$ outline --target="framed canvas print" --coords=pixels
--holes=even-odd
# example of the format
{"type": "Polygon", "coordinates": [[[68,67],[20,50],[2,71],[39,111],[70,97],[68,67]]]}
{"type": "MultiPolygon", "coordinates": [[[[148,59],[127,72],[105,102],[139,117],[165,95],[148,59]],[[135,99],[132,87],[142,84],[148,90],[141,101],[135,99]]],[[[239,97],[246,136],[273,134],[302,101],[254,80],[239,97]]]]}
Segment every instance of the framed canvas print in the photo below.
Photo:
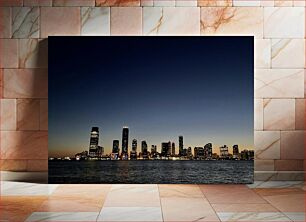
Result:
{"type": "Polygon", "coordinates": [[[48,40],[49,54],[49,183],[179,183],[253,183],[254,163],[253,126],[254,120],[254,36],[230,36],[208,37],[196,36],[128,37],[52,37],[48,40]]]}

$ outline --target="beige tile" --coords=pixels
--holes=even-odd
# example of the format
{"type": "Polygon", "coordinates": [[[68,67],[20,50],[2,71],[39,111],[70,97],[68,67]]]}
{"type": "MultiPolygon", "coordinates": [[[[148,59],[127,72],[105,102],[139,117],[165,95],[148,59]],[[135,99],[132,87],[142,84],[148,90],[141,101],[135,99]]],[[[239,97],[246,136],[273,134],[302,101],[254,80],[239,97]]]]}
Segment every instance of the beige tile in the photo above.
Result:
{"type": "Polygon", "coordinates": [[[1,157],[5,159],[24,159],[22,160],[31,159],[47,159],[48,153],[48,136],[47,132],[37,131],[1,131],[1,157]]]}
{"type": "Polygon", "coordinates": [[[11,38],[11,18],[12,20],[11,13],[11,8],[9,7],[1,7],[0,10],[0,38],[11,38]]]}
{"type": "Polygon", "coordinates": [[[306,6],[306,2],[303,0],[293,0],[293,6],[298,7],[305,7],[306,6]]]}
{"type": "Polygon", "coordinates": [[[274,5],[274,0],[261,0],[261,6],[266,7],[273,7],[274,5]]]}
{"type": "Polygon", "coordinates": [[[27,160],[27,171],[32,172],[44,172],[48,171],[48,160],[46,159],[44,160],[27,160]]]}
{"type": "Polygon", "coordinates": [[[281,188],[275,188],[271,189],[256,189],[256,192],[259,194],[272,205],[282,212],[304,212],[305,208],[305,191],[301,190],[302,189],[285,188],[279,189],[281,188]]]}
{"type": "Polygon", "coordinates": [[[296,99],[295,102],[295,129],[297,130],[301,130],[305,129],[305,99],[296,99]]]}
{"type": "Polygon", "coordinates": [[[260,204],[212,204],[212,206],[216,212],[277,212],[278,210],[270,204],[268,203],[264,203],[260,204]]]}
{"type": "Polygon", "coordinates": [[[271,40],[269,39],[255,39],[255,61],[255,67],[258,68],[270,68],[271,66],[271,40]]]}
{"type": "Polygon", "coordinates": [[[112,185],[110,184],[62,184],[52,193],[52,197],[86,197],[92,199],[105,199],[110,190],[112,185]]]}
{"type": "Polygon", "coordinates": [[[16,130],[16,122],[17,124],[16,115],[16,100],[14,99],[2,99],[0,100],[1,116],[1,120],[0,122],[1,126],[1,130],[16,130]]]}
{"type": "Polygon", "coordinates": [[[304,68],[305,64],[304,65],[305,53],[305,40],[303,39],[272,39],[272,67],[275,68],[304,68]]]}
{"type": "Polygon", "coordinates": [[[39,36],[39,20],[40,12],[38,7],[13,7],[12,12],[12,37],[15,38],[38,38],[39,36]]]}
{"type": "Polygon", "coordinates": [[[303,81],[304,77],[304,69],[257,69],[255,73],[255,92],[256,98],[303,98],[304,94],[304,85],[303,81]]]}
{"type": "Polygon", "coordinates": [[[3,171],[10,171],[19,172],[17,171],[23,172],[27,170],[27,160],[15,160],[1,159],[0,162],[0,169],[3,171]]]}
{"type": "Polygon", "coordinates": [[[275,170],[278,171],[303,171],[304,169],[304,165],[303,160],[275,160],[275,170]]]}
{"type": "Polygon", "coordinates": [[[144,7],[143,12],[143,34],[146,35],[200,35],[200,8],[194,7],[163,7],[165,8],[157,7],[144,7]]]}
{"type": "Polygon", "coordinates": [[[211,6],[209,7],[217,6],[222,7],[231,6],[233,5],[233,1],[231,0],[198,0],[198,6],[203,6],[207,7],[211,6]]]}
{"type": "Polygon", "coordinates": [[[159,193],[161,198],[204,198],[204,196],[199,187],[197,186],[199,185],[188,185],[184,184],[178,185],[173,184],[169,185],[170,184],[166,184],[162,185],[158,185],[159,189],[159,193]]]}
{"type": "Polygon", "coordinates": [[[263,130],[263,99],[255,99],[254,108],[255,112],[254,110],[254,129],[257,130],[263,130]]]}
{"type": "Polygon", "coordinates": [[[47,68],[48,66],[48,41],[46,40],[30,39],[20,39],[19,42],[19,67],[22,68],[47,68]]]}
{"type": "Polygon", "coordinates": [[[111,10],[111,34],[114,35],[141,35],[142,33],[142,8],[140,7],[112,7],[111,10]]]}
{"type": "Polygon", "coordinates": [[[157,221],[161,222],[163,221],[161,208],[159,207],[103,207],[97,219],[97,221],[117,221],[134,222],[138,221],[139,222],[157,222],[157,221]]]}
{"type": "Polygon", "coordinates": [[[18,99],[17,102],[17,130],[39,130],[39,120],[40,108],[40,104],[38,99],[18,99]]]}
{"type": "Polygon", "coordinates": [[[104,205],[104,207],[156,207],[160,206],[160,201],[159,196],[158,189],[157,185],[148,185],[150,184],[142,185],[121,185],[117,184],[119,185],[113,185],[109,193],[106,198],[104,205]]]}
{"type": "Polygon", "coordinates": [[[91,199],[87,197],[79,197],[81,196],[75,197],[74,196],[68,197],[55,197],[51,196],[46,200],[45,200],[39,208],[38,211],[41,212],[96,212],[100,211],[103,205],[104,200],[103,198],[97,199],[91,199]]]}
{"type": "Polygon", "coordinates": [[[3,69],[0,69],[0,99],[4,98],[3,97],[3,69]]]}
{"type": "Polygon", "coordinates": [[[288,7],[293,6],[293,0],[274,0],[274,6],[277,7],[288,7]]]}
{"type": "Polygon", "coordinates": [[[108,7],[82,7],[81,10],[81,34],[84,35],[109,35],[110,33],[110,8],[108,7]]]}
{"type": "Polygon", "coordinates": [[[4,71],[4,97],[7,98],[47,98],[48,94],[48,78],[47,69],[8,69],[4,71]]]}
{"type": "Polygon", "coordinates": [[[95,6],[95,0],[53,0],[53,6],[95,6]]]}
{"type": "Polygon", "coordinates": [[[48,130],[48,100],[40,100],[40,130],[48,130]]]}
{"type": "Polygon", "coordinates": [[[263,34],[263,9],[259,7],[201,7],[201,34],[206,35],[223,35],[227,34],[231,35],[244,34],[253,35],[257,38],[262,38],[263,34]]]}
{"type": "Polygon", "coordinates": [[[287,130],[294,129],[295,127],[295,100],[293,99],[264,99],[264,130],[287,130]]]}
{"type": "Polygon", "coordinates": [[[267,38],[304,38],[305,24],[305,9],[298,7],[264,7],[264,37],[267,38]]]}
{"type": "Polygon", "coordinates": [[[80,16],[80,8],[76,7],[42,7],[41,10],[41,38],[45,38],[49,36],[56,35],[80,35],[80,23],[81,25],[80,16]],[[62,24],[60,25],[57,24],[62,24]]]}
{"type": "Polygon", "coordinates": [[[175,4],[176,0],[153,0],[153,3],[154,7],[171,7],[175,6],[175,4]]]}
{"type": "Polygon", "coordinates": [[[23,0],[24,2],[24,6],[52,6],[52,0],[23,0]]]}
{"type": "Polygon", "coordinates": [[[161,198],[161,202],[164,221],[219,221],[219,220],[213,209],[209,203],[205,198],[182,198],[169,197],[165,198],[161,198]]]}
{"type": "Polygon", "coordinates": [[[28,216],[30,216],[32,212],[36,211],[42,203],[48,197],[44,196],[1,196],[0,203],[0,212],[1,210],[0,219],[2,221],[24,221],[26,220],[28,216]]]}
{"type": "Polygon", "coordinates": [[[197,0],[176,0],[175,3],[176,6],[187,7],[196,7],[197,5],[197,0]]]}
{"type": "Polygon", "coordinates": [[[245,203],[249,204],[254,203],[252,204],[262,203],[266,203],[266,201],[264,200],[257,194],[251,189],[250,189],[245,185],[232,185],[226,184],[228,185],[198,185],[201,189],[205,196],[211,204],[219,204],[221,203],[226,204],[245,203]]]}
{"type": "MultiPolygon", "coordinates": [[[[123,0],[125,1],[119,0],[96,0],[96,6],[120,6],[124,7],[129,6],[140,6],[140,0],[123,0]]],[[[147,0],[149,1],[151,0],[147,0]]]]}
{"type": "Polygon", "coordinates": [[[254,162],[254,170],[257,171],[274,171],[274,160],[260,160],[256,159],[254,162]]]}
{"type": "Polygon", "coordinates": [[[233,0],[233,6],[236,7],[242,6],[249,7],[254,6],[259,7],[261,5],[261,1],[259,0],[233,0]]]}
{"type": "Polygon", "coordinates": [[[281,159],[303,159],[305,158],[304,154],[305,144],[305,131],[281,131],[281,141],[280,145],[281,149],[281,159]]]}
{"type": "Polygon", "coordinates": [[[15,6],[22,6],[23,2],[23,0],[0,0],[0,7],[15,6]]]}
{"type": "Polygon", "coordinates": [[[221,221],[225,221],[229,222],[229,221],[233,222],[242,221],[261,221],[268,222],[276,221],[280,222],[281,221],[286,222],[290,222],[291,220],[283,214],[279,212],[222,212],[218,213],[218,217],[219,217],[221,221]]]}
{"type": "Polygon", "coordinates": [[[262,159],[280,159],[280,132],[278,131],[255,131],[254,134],[255,157],[257,160],[262,159]]]}
{"type": "Polygon", "coordinates": [[[141,0],[140,5],[144,7],[150,6],[154,6],[153,5],[154,0],[141,0]]]}
{"type": "Polygon", "coordinates": [[[0,68],[18,68],[18,40],[14,39],[0,39],[0,68]]]}

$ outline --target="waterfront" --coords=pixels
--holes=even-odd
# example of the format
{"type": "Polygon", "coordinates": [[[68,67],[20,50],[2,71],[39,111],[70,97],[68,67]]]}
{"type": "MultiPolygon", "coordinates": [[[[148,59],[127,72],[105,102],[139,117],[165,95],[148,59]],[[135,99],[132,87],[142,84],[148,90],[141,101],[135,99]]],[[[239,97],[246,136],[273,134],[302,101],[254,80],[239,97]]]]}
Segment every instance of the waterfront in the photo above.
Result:
{"type": "Polygon", "coordinates": [[[108,183],[115,184],[119,183],[136,184],[148,183],[149,184],[186,184],[190,183],[197,184],[222,183],[240,183],[244,184],[253,183],[254,161],[236,161],[232,160],[214,161],[193,161],[189,160],[183,161],[165,161],[161,160],[147,161],[138,160],[136,161],[49,161],[49,183],[108,183]]]}

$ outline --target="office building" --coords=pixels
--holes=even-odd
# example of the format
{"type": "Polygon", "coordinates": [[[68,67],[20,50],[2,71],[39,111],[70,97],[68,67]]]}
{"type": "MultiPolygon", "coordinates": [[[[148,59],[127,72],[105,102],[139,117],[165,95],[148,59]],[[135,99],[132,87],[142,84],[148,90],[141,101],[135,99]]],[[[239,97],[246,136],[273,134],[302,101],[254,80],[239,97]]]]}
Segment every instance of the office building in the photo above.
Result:
{"type": "Polygon", "coordinates": [[[179,136],[179,155],[181,156],[183,152],[183,146],[184,148],[183,141],[183,136],[179,136]]]}
{"type": "Polygon", "coordinates": [[[172,142],[172,148],[171,153],[174,157],[175,153],[175,144],[176,143],[172,142]]]}
{"type": "Polygon", "coordinates": [[[212,143],[207,143],[204,147],[204,158],[207,159],[212,159],[212,143]]]}
{"type": "Polygon", "coordinates": [[[220,159],[228,159],[228,153],[229,155],[228,151],[228,147],[225,145],[223,146],[221,146],[220,149],[220,159]]]}
{"type": "Polygon", "coordinates": [[[164,157],[169,157],[171,152],[171,143],[170,141],[168,142],[163,142],[161,145],[161,156],[164,157]]]}
{"type": "Polygon", "coordinates": [[[238,145],[233,145],[233,157],[234,159],[238,159],[239,157],[239,150],[238,145]]]}
{"type": "Polygon", "coordinates": [[[89,153],[89,157],[92,157],[93,158],[97,156],[98,147],[99,139],[99,127],[92,127],[91,133],[90,134],[90,138],[89,153]]]}
{"type": "Polygon", "coordinates": [[[128,159],[128,142],[129,132],[129,128],[125,126],[124,125],[122,132],[122,151],[121,155],[122,157],[120,158],[124,159],[128,159]]]}
{"type": "Polygon", "coordinates": [[[141,144],[141,151],[143,159],[148,159],[148,151],[147,142],[146,141],[142,141],[141,144]]]}

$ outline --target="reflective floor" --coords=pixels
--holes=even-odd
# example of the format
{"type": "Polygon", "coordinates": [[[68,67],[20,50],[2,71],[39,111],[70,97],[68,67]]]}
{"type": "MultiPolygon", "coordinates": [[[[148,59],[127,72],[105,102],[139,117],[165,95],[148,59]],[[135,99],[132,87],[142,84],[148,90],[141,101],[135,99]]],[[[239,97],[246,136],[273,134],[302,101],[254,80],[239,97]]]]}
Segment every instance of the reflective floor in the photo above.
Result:
{"type": "Polygon", "coordinates": [[[305,188],[302,182],[257,182],[252,185],[160,185],[153,184],[147,185],[102,185],[52,185],[1,181],[0,221],[132,221],[232,221],[305,221],[305,188]]]}

